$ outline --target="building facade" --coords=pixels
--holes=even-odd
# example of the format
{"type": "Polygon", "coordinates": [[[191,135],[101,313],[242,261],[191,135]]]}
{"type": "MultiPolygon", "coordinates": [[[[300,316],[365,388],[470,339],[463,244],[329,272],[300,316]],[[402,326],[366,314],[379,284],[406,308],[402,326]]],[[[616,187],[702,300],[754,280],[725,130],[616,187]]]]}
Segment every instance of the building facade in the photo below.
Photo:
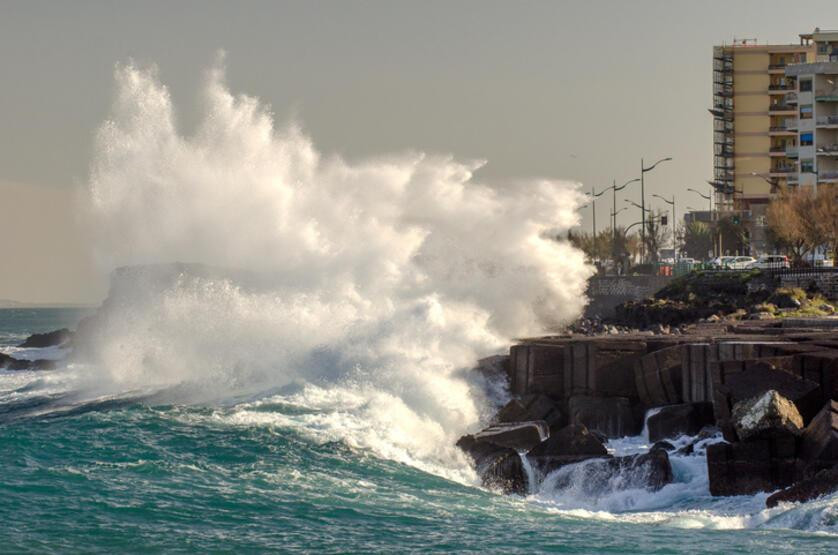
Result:
{"type": "Polygon", "coordinates": [[[713,123],[714,163],[712,184],[715,192],[716,218],[728,215],[743,223],[747,231],[744,243],[731,251],[754,254],[767,250],[764,230],[765,212],[770,198],[784,187],[797,185],[798,179],[798,106],[797,75],[785,72],[790,66],[814,61],[816,46],[802,37],[799,44],[769,45],[747,40],[737,41],[730,45],[715,46],[713,50],[713,123]]]}

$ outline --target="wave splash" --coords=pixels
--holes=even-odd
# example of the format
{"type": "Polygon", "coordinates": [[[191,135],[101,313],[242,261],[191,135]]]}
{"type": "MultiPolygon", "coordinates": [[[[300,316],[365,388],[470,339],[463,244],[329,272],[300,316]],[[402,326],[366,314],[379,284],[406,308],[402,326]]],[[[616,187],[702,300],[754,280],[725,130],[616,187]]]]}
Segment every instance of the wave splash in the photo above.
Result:
{"type": "MultiPolygon", "coordinates": [[[[245,272],[258,287],[224,275],[179,273],[155,289],[142,281],[123,280],[118,298],[107,301],[108,323],[98,329],[87,386],[109,391],[173,388],[184,399],[218,399],[265,390],[308,404],[318,398],[321,425],[329,419],[345,440],[407,462],[433,461],[449,468],[463,468],[462,456],[452,446],[454,439],[488,412],[491,401],[462,369],[506,346],[512,337],[541,333],[575,317],[583,308],[585,283],[592,271],[579,251],[553,238],[578,222],[577,209],[583,199],[573,184],[539,179],[492,188],[472,178],[482,162],[459,162],[450,157],[410,153],[351,163],[336,156],[325,158],[295,124],[277,128],[269,108],[253,97],[231,94],[218,67],[209,70],[202,94],[202,116],[194,134],[179,132],[171,97],[153,70],[128,64],[115,69],[117,92],[112,114],[97,133],[86,209],[93,223],[96,253],[104,268],[182,261],[245,272]]],[[[312,426],[315,419],[298,419],[295,425],[312,426]]]]}

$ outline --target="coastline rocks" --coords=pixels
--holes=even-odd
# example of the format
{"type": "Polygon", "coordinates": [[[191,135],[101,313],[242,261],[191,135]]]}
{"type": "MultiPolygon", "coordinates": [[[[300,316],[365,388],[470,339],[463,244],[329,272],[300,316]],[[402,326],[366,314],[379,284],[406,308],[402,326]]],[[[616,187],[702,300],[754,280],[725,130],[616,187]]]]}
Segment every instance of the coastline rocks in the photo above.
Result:
{"type": "Polygon", "coordinates": [[[833,464],[838,464],[838,402],[830,400],[812,420],[803,432],[802,449],[802,454],[805,459],[814,465],[833,464]]]}
{"type": "Polygon", "coordinates": [[[734,428],[739,439],[744,440],[754,437],[767,430],[784,430],[799,436],[803,427],[802,417],[794,404],[774,390],[769,390],[759,396],[736,403],[733,408],[731,417],[734,428]]]}
{"type": "Polygon", "coordinates": [[[527,476],[521,456],[512,448],[499,446],[489,442],[476,439],[470,434],[459,439],[456,445],[472,458],[475,464],[475,469],[485,487],[499,490],[505,493],[526,494],[529,486],[527,476]]]}
{"type": "Polygon", "coordinates": [[[637,455],[591,459],[578,464],[563,468],[545,480],[545,484],[550,482],[549,486],[558,489],[574,489],[576,495],[596,496],[600,494],[619,490],[644,489],[655,491],[672,482],[673,478],[672,470],[668,455],[664,449],[653,449],[647,453],[637,455]]]}
{"type": "Polygon", "coordinates": [[[516,452],[527,451],[540,444],[549,437],[550,433],[547,423],[543,421],[529,421],[498,424],[489,427],[473,435],[474,440],[478,442],[490,443],[501,447],[514,449],[516,452]]]}
{"type": "Polygon", "coordinates": [[[706,450],[710,493],[714,496],[749,495],[764,491],[769,491],[790,486],[802,475],[804,464],[798,459],[797,439],[794,434],[784,430],[773,430],[760,433],[760,437],[732,444],[720,443],[709,445],[706,450]]]}
{"type": "Polygon", "coordinates": [[[575,425],[571,424],[551,435],[547,440],[531,449],[527,456],[534,464],[546,474],[562,466],[582,461],[590,458],[607,456],[607,451],[601,440],[583,425],[575,425]]]}
{"type": "Polygon", "coordinates": [[[561,424],[562,420],[562,414],[555,402],[545,395],[541,394],[526,395],[520,399],[513,399],[510,401],[499,410],[494,419],[497,423],[505,423],[529,421],[545,421],[551,428],[561,424]]]}
{"type": "Polygon", "coordinates": [[[570,425],[581,425],[594,432],[598,432],[609,438],[618,438],[638,434],[641,428],[639,420],[632,407],[629,399],[624,397],[604,397],[572,396],[568,402],[568,419],[570,425]]]}
{"type": "Polygon", "coordinates": [[[782,502],[800,502],[809,501],[828,494],[838,491],[838,466],[822,470],[816,474],[811,478],[803,480],[785,489],[773,494],[766,499],[766,507],[771,508],[775,507],[782,502]]]}
{"type": "Polygon", "coordinates": [[[42,348],[63,345],[71,341],[73,334],[69,329],[63,328],[50,332],[30,335],[25,341],[18,345],[18,347],[25,348],[42,348]]]}
{"type": "Polygon", "coordinates": [[[27,360],[23,359],[17,359],[3,353],[0,353],[0,370],[46,370],[53,369],[56,364],[54,361],[45,359],[27,360]]]}
{"type": "Polygon", "coordinates": [[[689,403],[660,407],[656,413],[648,417],[646,423],[648,430],[650,442],[655,442],[662,439],[675,438],[681,435],[695,435],[705,426],[714,424],[713,408],[711,403],[689,403]]]}

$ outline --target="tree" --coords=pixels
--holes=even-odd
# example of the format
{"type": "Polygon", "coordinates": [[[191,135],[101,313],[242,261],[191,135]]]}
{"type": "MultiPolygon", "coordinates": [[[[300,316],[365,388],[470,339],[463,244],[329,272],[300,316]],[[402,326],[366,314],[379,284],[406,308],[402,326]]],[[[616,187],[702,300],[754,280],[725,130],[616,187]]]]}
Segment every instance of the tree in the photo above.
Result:
{"type": "Polygon", "coordinates": [[[648,257],[651,262],[658,262],[659,258],[659,249],[665,244],[667,237],[667,233],[666,228],[660,225],[661,217],[662,213],[658,212],[650,214],[646,221],[646,227],[644,239],[644,244],[648,257]]]}
{"type": "Polygon", "coordinates": [[[786,190],[770,203],[766,211],[766,234],[769,241],[777,249],[785,252],[799,265],[806,254],[812,251],[826,240],[823,234],[824,226],[818,224],[818,200],[809,189],[786,190]]]}
{"type": "Polygon", "coordinates": [[[827,255],[834,260],[838,257],[838,190],[830,186],[822,187],[819,190],[813,210],[811,219],[817,229],[815,234],[824,248],[827,255]]]}
{"type": "Polygon", "coordinates": [[[713,251],[714,234],[712,228],[706,223],[697,221],[693,221],[679,229],[678,238],[679,247],[682,253],[691,258],[702,260],[707,257],[709,253],[713,251]]]}

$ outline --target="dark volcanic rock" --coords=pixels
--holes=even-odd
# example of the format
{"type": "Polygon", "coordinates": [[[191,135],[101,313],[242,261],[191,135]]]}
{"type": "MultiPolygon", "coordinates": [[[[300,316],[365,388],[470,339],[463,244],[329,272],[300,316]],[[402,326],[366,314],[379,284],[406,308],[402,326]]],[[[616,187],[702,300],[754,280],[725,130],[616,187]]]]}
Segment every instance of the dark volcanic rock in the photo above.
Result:
{"type": "Polygon", "coordinates": [[[636,435],[640,432],[640,420],[632,407],[629,399],[622,397],[600,397],[574,396],[569,399],[568,406],[568,419],[570,424],[583,425],[593,431],[599,432],[609,438],[615,438],[636,435]]]}
{"type": "Polygon", "coordinates": [[[474,462],[476,470],[484,486],[489,488],[498,489],[506,493],[526,494],[529,486],[527,477],[521,457],[514,449],[499,446],[489,442],[477,440],[471,434],[458,439],[457,446],[470,456],[474,462]]]}
{"type": "Polygon", "coordinates": [[[611,457],[592,459],[561,469],[551,477],[554,487],[558,489],[573,488],[581,489],[582,494],[593,496],[612,491],[641,488],[655,491],[672,482],[673,477],[671,465],[666,451],[662,449],[654,449],[645,454],[619,457],[611,457]]]}
{"type": "Polygon", "coordinates": [[[17,359],[6,354],[0,353],[0,369],[7,370],[47,370],[55,367],[55,362],[50,360],[45,359],[29,360],[17,359]]]}
{"type": "Polygon", "coordinates": [[[821,410],[804,430],[802,445],[802,455],[805,460],[811,463],[822,464],[838,464],[838,402],[831,400],[821,410]]]}
{"type": "Polygon", "coordinates": [[[582,461],[594,457],[602,457],[607,455],[607,451],[602,442],[583,425],[569,425],[550,436],[547,440],[531,449],[527,457],[545,473],[565,465],[582,461]]]}
{"type": "Polygon", "coordinates": [[[708,403],[688,403],[683,404],[660,407],[657,413],[647,418],[647,424],[649,435],[649,441],[656,441],[667,438],[674,438],[684,434],[689,435],[695,435],[705,426],[715,423],[712,404],[708,403]]]}
{"type": "Polygon", "coordinates": [[[816,474],[811,478],[803,480],[783,490],[773,494],[766,499],[766,507],[771,508],[776,506],[781,502],[802,502],[807,501],[838,491],[838,465],[834,467],[822,470],[816,474]]]}
{"type": "Polygon", "coordinates": [[[652,450],[657,449],[662,449],[666,451],[671,451],[675,450],[675,446],[667,441],[663,440],[661,441],[657,441],[653,444],[651,448],[652,450]]]}
{"type": "Polygon", "coordinates": [[[474,439],[479,442],[486,442],[507,448],[512,448],[517,452],[530,450],[548,438],[550,433],[547,423],[543,421],[503,423],[491,426],[473,435],[474,439]]]}
{"type": "Polygon", "coordinates": [[[543,420],[551,427],[560,426],[563,424],[563,416],[557,404],[549,397],[543,394],[527,395],[520,399],[514,399],[510,401],[499,410],[494,419],[496,422],[505,423],[543,420]]]}
{"type": "Polygon", "coordinates": [[[41,348],[65,344],[71,341],[73,334],[70,330],[64,328],[55,331],[44,333],[31,335],[22,343],[18,346],[22,348],[41,348]]]}
{"type": "Polygon", "coordinates": [[[748,495],[763,491],[769,491],[789,486],[802,476],[803,464],[798,458],[797,438],[788,431],[763,432],[762,437],[732,444],[724,443],[713,444],[707,447],[707,458],[710,493],[715,496],[748,495]]]}

